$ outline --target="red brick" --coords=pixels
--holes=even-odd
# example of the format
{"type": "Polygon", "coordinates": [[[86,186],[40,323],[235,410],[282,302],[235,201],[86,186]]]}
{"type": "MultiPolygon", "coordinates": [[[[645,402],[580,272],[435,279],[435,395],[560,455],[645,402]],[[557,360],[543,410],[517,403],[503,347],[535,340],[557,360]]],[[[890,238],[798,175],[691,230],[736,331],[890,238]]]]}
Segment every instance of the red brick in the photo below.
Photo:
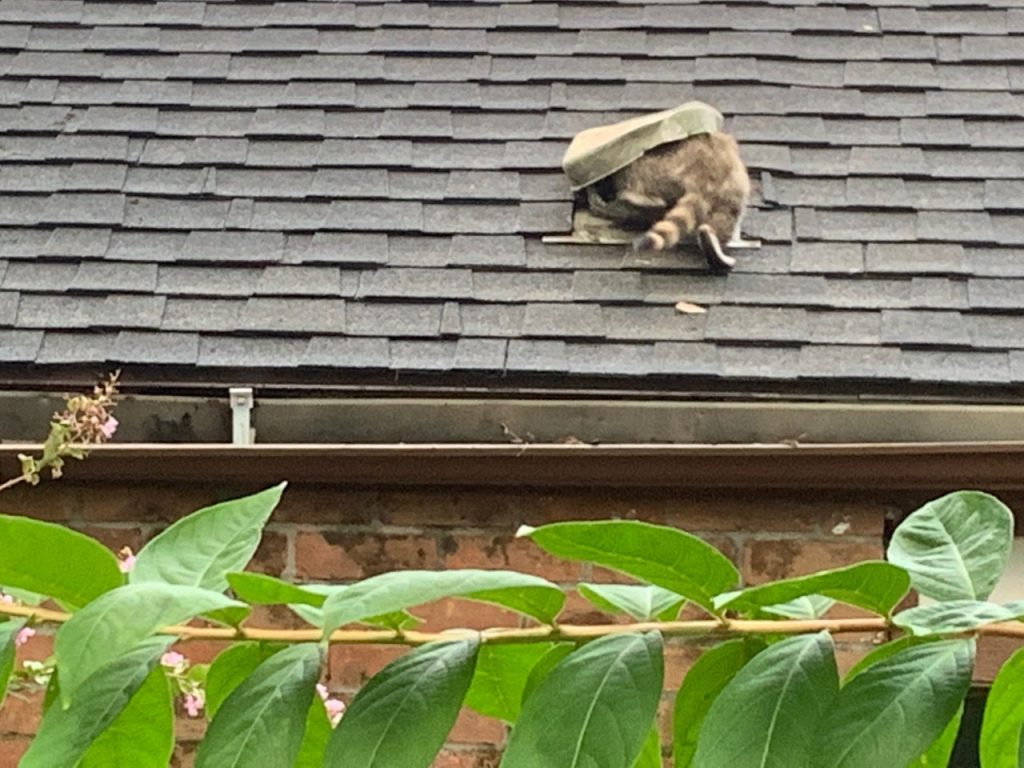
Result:
{"type": "Polygon", "coordinates": [[[978,641],[976,660],[973,674],[974,680],[982,682],[990,682],[994,679],[1002,665],[1015,651],[1024,645],[1020,640],[1012,638],[994,637],[981,637],[978,641]]]}
{"type": "Polygon", "coordinates": [[[470,744],[498,745],[503,742],[505,735],[505,727],[500,721],[485,717],[464,707],[460,713],[453,728],[448,737],[447,741],[451,743],[470,744]]]}
{"type": "Polygon", "coordinates": [[[542,492],[520,498],[524,523],[536,526],[554,522],[583,520],[636,519],[652,522],[663,521],[666,500],[671,496],[666,491],[640,492],[633,490],[614,490],[610,489],[574,490],[556,492],[542,492]]]}
{"type": "Polygon", "coordinates": [[[498,768],[501,753],[494,749],[470,749],[448,748],[441,751],[432,764],[432,768],[498,768]]]}
{"type": "Polygon", "coordinates": [[[580,564],[549,555],[528,539],[511,536],[461,535],[445,535],[442,539],[441,549],[444,555],[444,566],[450,569],[467,568],[508,569],[527,573],[558,582],[576,582],[580,574],[580,564]]]}
{"type": "Polygon", "coordinates": [[[40,722],[42,710],[43,693],[40,689],[35,691],[23,690],[13,694],[8,694],[0,710],[0,733],[24,734],[30,735],[35,733],[40,722]]]}
{"type": "Polygon", "coordinates": [[[377,490],[366,490],[340,489],[336,486],[318,485],[289,485],[271,519],[275,523],[325,524],[369,524],[374,520],[381,492],[377,490]]]}
{"type": "Polygon", "coordinates": [[[437,632],[450,628],[485,629],[491,627],[516,627],[521,625],[520,615],[491,604],[457,599],[444,599],[410,609],[413,614],[424,621],[419,630],[437,632]]]}
{"type": "Polygon", "coordinates": [[[864,541],[778,540],[765,539],[748,542],[744,551],[743,576],[746,584],[757,584],[780,579],[810,574],[818,571],[846,566],[872,559],[881,559],[883,555],[882,542],[873,543],[864,541]]]}
{"type": "Polygon", "coordinates": [[[24,736],[4,736],[0,738],[0,768],[16,768],[20,759],[28,748],[31,741],[30,737],[24,736]]]}
{"type": "Polygon", "coordinates": [[[404,491],[393,491],[381,493],[378,500],[380,520],[386,524],[398,526],[480,528],[492,528],[503,533],[513,534],[519,523],[522,493],[513,489],[437,488],[417,488],[404,491]]]}
{"type": "Polygon", "coordinates": [[[664,650],[665,674],[665,682],[664,686],[666,690],[674,691],[678,689],[685,675],[705,649],[691,644],[685,644],[667,643],[664,650]]]}
{"type": "Polygon", "coordinates": [[[90,521],[131,522],[137,521],[169,523],[207,506],[251,493],[259,489],[224,488],[219,486],[196,484],[132,484],[105,483],[88,485],[82,504],[82,517],[90,521]]]}
{"type": "Polygon", "coordinates": [[[565,606],[558,618],[559,622],[563,624],[596,625],[629,623],[633,621],[631,617],[623,615],[613,616],[598,608],[592,603],[575,591],[569,591],[567,595],[565,606]]]}
{"type": "Polygon", "coordinates": [[[255,555],[247,566],[246,570],[267,574],[280,577],[286,568],[288,559],[288,540],[286,534],[265,530],[255,555]]]}
{"type": "Polygon", "coordinates": [[[353,580],[393,570],[410,569],[435,569],[438,564],[436,542],[431,538],[403,535],[389,536],[378,534],[331,531],[312,532],[302,531],[296,537],[296,567],[298,578],[311,580],[326,579],[353,580]]]}
{"type": "Polygon", "coordinates": [[[17,485],[3,492],[3,509],[5,514],[21,515],[52,522],[63,522],[73,518],[80,514],[82,507],[82,494],[75,486],[61,481],[52,481],[48,479],[33,487],[26,484],[17,485]]]}
{"type": "Polygon", "coordinates": [[[111,528],[95,525],[74,526],[80,532],[98,541],[115,553],[120,552],[125,546],[137,553],[145,542],[145,537],[141,528],[136,526],[111,528]]]}
{"type": "Polygon", "coordinates": [[[401,646],[365,645],[332,645],[329,654],[328,680],[331,690],[354,692],[387,664],[403,655],[409,650],[401,646]]]}

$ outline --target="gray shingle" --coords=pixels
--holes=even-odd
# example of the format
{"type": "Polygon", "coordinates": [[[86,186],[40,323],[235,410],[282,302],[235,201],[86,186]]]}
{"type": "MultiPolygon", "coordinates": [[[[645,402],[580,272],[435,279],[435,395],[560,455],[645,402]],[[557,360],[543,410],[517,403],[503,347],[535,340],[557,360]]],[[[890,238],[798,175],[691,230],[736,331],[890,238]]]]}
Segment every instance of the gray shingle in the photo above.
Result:
{"type": "Polygon", "coordinates": [[[474,295],[472,273],[467,269],[415,269],[390,267],[392,268],[364,272],[360,281],[358,293],[359,298],[379,298],[383,297],[408,298],[468,298],[474,295]]]}
{"type": "Polygon", "coordinates": [[[621,375],[624,371],[634,376],[651,374],[654,367],[653,360],[654,344],[604,344],[599,346],[591,344],[568,343],[565,348],[570,373],[607,375],[621,375]]]}
{"type": "Polygon", "coordinates": [[[326,220],[326,227],[347,230],[370,230],[389,231],[420,230],[431,231],[425,225],[425,209],[431,208],[416,201],[390,201],[386,202],[337,200],[330,204],[330,212],[326,220]]]}
{"type": "Polygon", "coordinates": [[[907,373],[903,365],[903,354],[899,349],[870,346],[838,346],[822,344],[806,346],[801,349],[799,359],[799,373],[801,377],[814,378],[907,379],[907,373]]]}
{"type": "Polygon", "coordinates": [[[704,338],[706,318],[704,315],[678,313],[671,307],[629,306],[604,306],[602,310],[607,339],[646,341],[655,340],[699,340],[704,338]]]}
{"type": "Polygon", "coordinates": [[[807,314],[804,309],[730,306],[712,306],[708,310],[706,338],[716,340],[741,341],[788,341],[793,342],[807,340],[810,336],[807,314]]]}
{"type": "Polygon", "coordinates": [[[270,266],[263,270],[255,289],[256,295],[307,296],[342,296],[341,271],[336,267],[270,266]]]}
{"type": "Polygon", "coordinates": [[[500,371],[504,369],[507,356],[508,341],[492,339],[468,339],[464,338],[456,341],[455,346],[455,355],[452,367],[456,370],[475,370],[500,371]]]}
{"type": "Polygon", "coordinates": [[[793,379],[797,378],[800,356],[800,349],[785,347],[733,346],[719,345],[718,350],[719,362],[723,375],[733,377],[763,379],[793,379]]]}
{"type": "Polygon", "coordinates": [[[393,235],[388,235],[388,261],[391,266],[430,267],[444,267],[448,265],[451,246],[451,238],[438,236],[424,236],[412,234],[406,235],[393,235]]]}
{"type": "Polygon", "coordinates": [[[39,331],[9,330],[0,330],[0,362],[31,362],[35,361],[43,340],[43,332],[39,331]]]}
{"type": "Polygon", "coordinates": [[[106,292],[116,291],[152,293],[156,289],[157,279],[157,265],[108,262],[82,261],[70,285],[71,290],[106,292]]]}
{"type": "Polygon", "coordinates": [[[345,301],[338,299],[307,298],[301,302],[278,298],[249,298],[241,309],[239,316],[239,329],[250,331],[271,331],[289,333],[303,333],[311,335],[315,333],[345,333],[345,301]]]}
{"type": "Polygon", "coordinates": [[[192,267],[160,265],[157,276],[156,293],[168,295],[246,296],[252,295],[264,270],[256,268],[236,267],[229,268],[219,267],[192,267]]]}
{"type": "Polygon", "coordinates": [[[937,277],[924,277],[914,276],[911,282],[911,306],[917,308],[965,309],[969,307],[966,280],[937,277]]]}
{"type": "Polygon", "coordinates": [[[454,366],[456,350],[456,341],[399,340],[389,342],[390,362],[390,367],[395,370],[416,371],[442,371],[451,370],[454,366]]]}
{"type": "Polygon", "coordinates": [[[67,291],[78,272],[78,265],[74,263],[35,261],[15,261],[7,265],[2,284],[3,289],[36,292],[52,292],[67,291]]]}
{"type": "Polygon", "coordinates": [[[579,270],[572,277],[572,299],[576,301],[642,301],[646,293],[640,273],[620,270],[579,270]]]}
{"type": "Polygon", "coordinates": [[[901,308],[911,306],[911,283],[910,279],[900,280],[889,280],[862,278],[847,278],[831,277],[826,279],[825,299],[827,304],[835,307],[872,309],[879,308],[901,308]]]}
{"type": "Polygon", "coordinates": [[[920,238],[924,240],[946,241],[957,240],[964,242],[975,242],[990,243],[994,242],[994,233],[990,215],[985,212],[958,212],[954,216],[944,212],[928,211],[921,211],[918,215],[917,233],[920,238]]]}
{"type": "Polygon", "coordinates": [[[655,342],[651,362],[651,373],[663,375],[703,375],[716,376],[721,374],[717,347],[711,344],[688,342],[655,342]]]}
{"type": "Polygon", "coordinates": [[[1019,309],[1024,283],[1015,280],[980,278],[973,278],[968,280],[968,294],[971,307],[977,309],[1005,309],[1010,310],[1019,309]]]}
{"type": "Polygon", "coordinates": [[[471,295],[478,300],[519,302],[538,301],[570,301],[573,296],[571,275],[565,273],[547,272],[506,272],[474,271],[472,275],[472,288],[471,295]]]}
{"type": "Polygon", "coordinates": [[[730,276],[726,283],[725,292],[725,301],[748,304],[783,305],[788,304],[811,305],[824,303],[825,278],[814,276],[759,275],[738,274],[730,276]]]}
{"type": "Polygon", "coordinates": [[[117,294],[102,296],[71,296],[24,294],[19,302],[17,325],[26,328],[48,328],[54,326],[56,317],[62,328],[159,328],[164,308],[165,298],[154,296],[136,296],[117,294]]]}
{"type": "Polygon", "coordinates": [[[1018,349],[1024,349],[1024,317],[1017,315],[974,315],[965,317],[970,333],[972,345],[977,348],[1018,349]]]}
{"type": "Polygon", "coordinates": [[[950,243],[924,244],[917,243],[869,243],[866,252],[866,263],[868,272],[888,273],[939,274],[963,272],[963,246],[950,243]]]}
{"type": "Polygon", "coordinates": [[[360,336],[423,337],[437,336],[440,332],[440,325],[442,308],[442,304],[404,303],[350,302],[347,309],[347,333],[360,336]]]}
{"type": "Polygon", "coordinates": [[[231,332],[237,330],[242,309],[245,305],[245,301],[224,299],[168,298],[161,325],[161,330],[210,332],[215,331],[231,332]]]}
{"type": "Polygon", "coordinates": [[[20,296],[19,293],[11,291],[0,291],[0,326],[14,326],[19,315],[20,296]]]}
{"type": "Polygon", "coordinates": [[[42,344],[36,356],[36,362],[40,364],[63,364],[72,363],[76,364],[106,362],[110,360],[112,349],[116,339],[116,333],[93,333],[48,331],[43,334],[42,344]]]}
{"type": "Polygon", "coordinates": [[[292,368],[302,364],[309,341],[302,339],[259,337],[255,338],[222,336],[204,336],[200,337],[199,352],[197,365],[207,367],[252,368],[292,368]]]}
{"type": "Polygon", "coordinates": [[[387,339],[378,338],[357,338],[333,336],[314,336],[310,341],[301,360],[301,365],[306,366],[341,368],[387,368],[390,362],[387,339]]]}
{"type": "Polygon", "coordinates": [[[423,205],[423,231],[431,233],[442,233],[463,234],[492,232],[499,233],[516,233],[520,231],[520,207],[512,205],[470,204],[448,203],[440,204],[428,203],[423,205]]]}
{"type": "Polygon", "coordinates": [[[525,306],[521,304],[479,304],[465,303],[460,306],[460,318],[463,336],[506,337],[516,337],[522,335],[525,316],[525,306]]]}
{"type": "Polygon", "coordinates": [[[565,341],[541,341],[512,339],[508,344],[508,354],[505,368],[510,371],[549,372],[568,372],[569,366],[565,341]]]}
{"type": "Polygon", "coordinates": [[[335,263],[353,265],[372,265],[386,263],[388,259],[388,235],[382,234],[327,232],[320,231],[312,235],[287,235],[283,259],[288,263],[304,264],[319,263],[335,263]]]}
{"type": "Polygon", "coordinates": [[[876,345],[880,343],[881,325],[881,314],[877,312],[859,311],[810,311],[807,316],[811,342],[827,344],[847,344],[876,345]]]}
{"type": "Polygon", "coordinates": [[[110,355],[110,360],[138,364],[194,364],[198,361],[199,334],[134,331],[122,331],[117,336],[110,355]]]}
{"type": "Polygon", "coordinates": [[[539,337],[559,337],[563,338],[586,337],[603,337],[607,333],[601,308],[595,305],[543,303],[531,303],[527,305],[523,328],[524,335],[539,337]]]}
{"type": "Polygon", "coordinates": [[[1008,381],[1010,372],[1009,363],[1009,355],[1005,353],[946,351],[907,350],[903,352],[904,363],[911,380],[926,381],[938,383],[998,383],[1008,381]]]}
{"type": "Polygon", "coordinates": [[[971,340],[962,317],[958,312],[940,311],[918,311],[884,310],[882,314],[882,325],[881,338],[883,343],[908,344],[936,346],[968,346],[971,340]]]}

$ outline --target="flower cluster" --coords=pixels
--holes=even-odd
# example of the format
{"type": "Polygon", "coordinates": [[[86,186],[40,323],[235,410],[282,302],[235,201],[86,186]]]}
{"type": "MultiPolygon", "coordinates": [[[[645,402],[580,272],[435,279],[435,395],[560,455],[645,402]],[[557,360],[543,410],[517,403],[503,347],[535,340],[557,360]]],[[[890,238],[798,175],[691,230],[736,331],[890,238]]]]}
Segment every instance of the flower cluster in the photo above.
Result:
{"type": "Polygon", "coordinates": [[[346,706],[342,700],[330,696],[328,689],[325,685],[317,683],[316,687],[316,691],[323,702],[332,727],[336,727],[345,712],[346,706]]]}
{"type": "MultiPolygon", "coordinates": [[[[15,636],[15,647],[18,648],[24,645],[31,637],[35,636],[36,631],[29,627],[24,627],[19,630],[15,636]]],[[[0,594],[0,603],[9,604],[18,604],[11,595],[5,594],[0,594]]]]}
{"type": "Polygon", "coordinates": [[[189,716],[195,718],[200,716],[205,705],[205,691],[203,687],[207,665],[192,665],[184,655],[174,651],[163,653],[160,662],[170,680],[174,683],[182,697],[182,705],[189,716]]]}
{"type": "Polygon", "coordinates": [[[41,456],[35,457],[20,453],[21,475],[0,484],[1,491],[22,481],[35,485],[39,483],[42,472],[48,469],[54,478],[61,477],[65,458],[83,459],[89,446],[101,444],[112,438],[118,426],[118,420],[112,415],[120,372],[116,371],[108,379],[95,386],[91,395],[67,395],[64,410],[55,413],[50,423],[50,431],[44,443],[41,456]]]}
{"type": "Polygon", "coordinates": [[[134,569],[136,558],[133,551],[129,546],[124,546],[118,553],[118,566],[120,571],[125,574],[129,573],[134,569]]]}

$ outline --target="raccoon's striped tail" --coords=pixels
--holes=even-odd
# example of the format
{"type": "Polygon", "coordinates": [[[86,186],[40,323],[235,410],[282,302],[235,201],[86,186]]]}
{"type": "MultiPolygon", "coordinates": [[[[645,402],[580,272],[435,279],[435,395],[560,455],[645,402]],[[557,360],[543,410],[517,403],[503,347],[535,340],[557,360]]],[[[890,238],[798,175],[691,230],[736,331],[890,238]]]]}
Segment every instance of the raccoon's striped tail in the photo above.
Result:
{"type": "Polygon", "coordinates": [[[659,251],[674,247],[685,236],[693,232],[706,216],[705,207],[698,195],[690,193],[679,198],[671,209],[643,235],[634,244],[636,251],[659,251]]]}

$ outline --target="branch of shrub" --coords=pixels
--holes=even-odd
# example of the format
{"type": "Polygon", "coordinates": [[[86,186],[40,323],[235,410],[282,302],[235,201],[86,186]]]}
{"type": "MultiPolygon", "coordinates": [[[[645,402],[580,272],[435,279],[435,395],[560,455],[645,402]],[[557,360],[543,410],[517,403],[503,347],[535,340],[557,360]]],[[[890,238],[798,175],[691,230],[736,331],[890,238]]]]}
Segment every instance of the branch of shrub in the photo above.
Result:
{"type": "MultiPolygon", "coordinates": [[[[331,644],[363,645],[367,644],[417,646],[432,642],[478,636],[485,644],[511,644],[550,641],[584,642],[608,635],[657,630],[665,636],[691,642],[749,635],[777,634],[792,635],[826,631],[836,635],[855,633],[873,633],[899,630],[883,618],[857,618],[801,620],[700,620],[661,622],[639,622],[627,624],[537,626],[528,628],[498,627],[481,630],[453,629],[441,632],[397,631],[388,629],[336,630],[330,637],[331,644]]],[[[313,642],[321,639],[322,632],[315,628],[290,630],[253,627],[232,628],[174,625],[161,628],[157,634],[177,636],[181,641],[198,640],[230,641],[253,640],[290,643],[313,642]]],[[[73,614],[34,606],[0,603],[0,614],[29,618],[31,623],[61,624],[69,620],[73,614]]],[[[994,636],[1024,639],[1024,623],[1010,621],[982,625],[958,636],[994,636]]]]}

